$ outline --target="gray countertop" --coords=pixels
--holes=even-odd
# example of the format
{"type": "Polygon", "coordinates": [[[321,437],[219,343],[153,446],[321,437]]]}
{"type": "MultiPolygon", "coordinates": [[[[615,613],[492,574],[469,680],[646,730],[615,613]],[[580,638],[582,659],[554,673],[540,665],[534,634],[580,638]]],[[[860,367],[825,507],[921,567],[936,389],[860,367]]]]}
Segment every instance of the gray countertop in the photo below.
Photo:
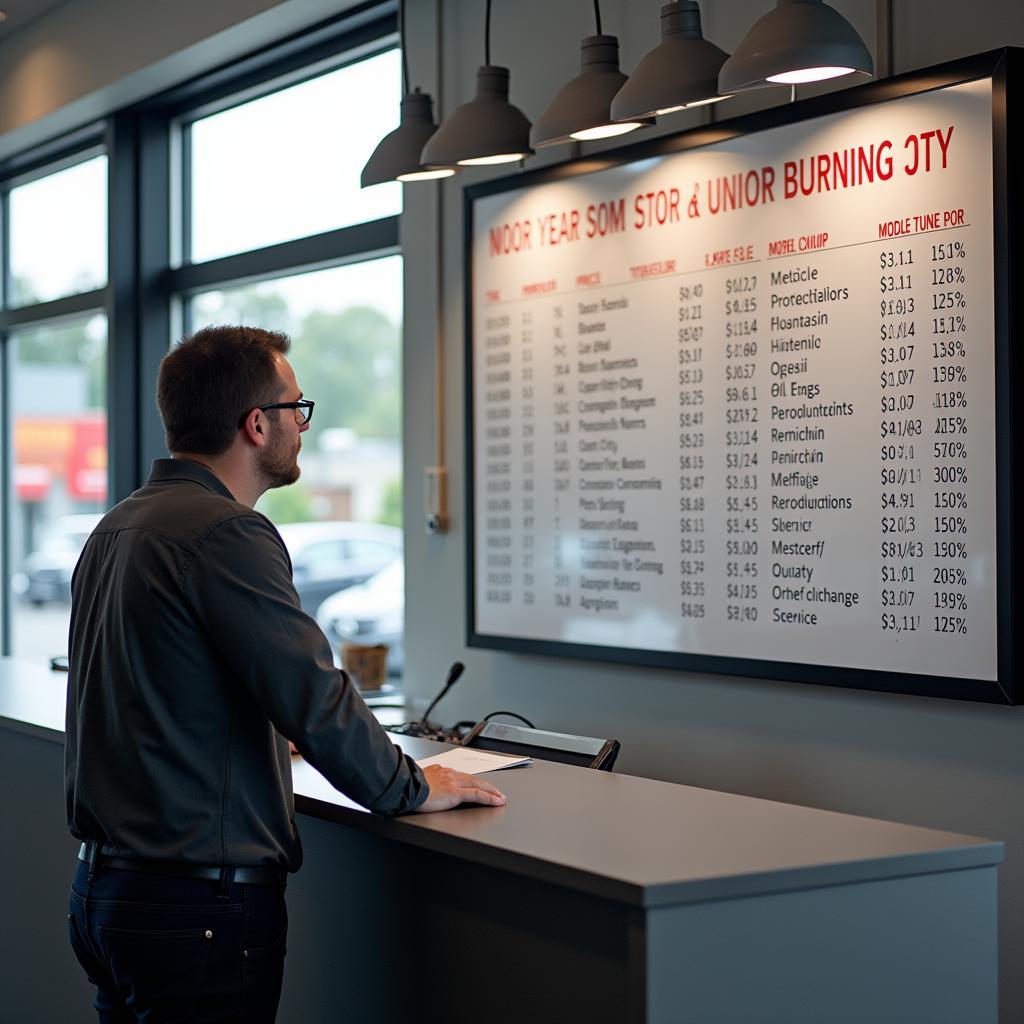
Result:
{"type": "Polygon", "coordinates": [[[63,742],[65,721],[66,673],[54,672],[39,664],[16,658],[0,657],[0,723],[6,728],[38,735],[63,742]]]}
{"type": "MultiPolygon", "coordinates": [[[[546,881],[634,907],[652,907],[763,894],[994,865],[1004,858],[1000,842],[538,760],[530,767],[502,771],[489,776],[509,797],[503,808],[466,807],[446,813],[377,819],[332,788],[311,766],[296,757],[293,767],[297,809],[301,812],[456,857],[546,881]]],[[[65,677],[17,659],[0,659],[0,725],[59,741],[63,738],[65,677]]],[[[446,749],[445,745],[397,736],[393,739],[416,758],[446,749]]]]}

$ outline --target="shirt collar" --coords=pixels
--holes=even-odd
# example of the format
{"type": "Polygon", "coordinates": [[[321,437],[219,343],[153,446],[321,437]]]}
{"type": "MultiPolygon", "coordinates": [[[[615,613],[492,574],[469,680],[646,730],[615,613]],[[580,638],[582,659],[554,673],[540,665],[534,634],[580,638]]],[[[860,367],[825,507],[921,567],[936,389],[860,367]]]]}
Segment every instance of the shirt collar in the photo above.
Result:
{"type": "Polygon", "coordinates": [[[236,500],[231,492],[215,473],[204,466],[192,460],[180,459],[157,459],[153,461],[149,482],[160,482],[172,480],[186,480],[200,485],[211,491],[232,500],[236,500]]]}

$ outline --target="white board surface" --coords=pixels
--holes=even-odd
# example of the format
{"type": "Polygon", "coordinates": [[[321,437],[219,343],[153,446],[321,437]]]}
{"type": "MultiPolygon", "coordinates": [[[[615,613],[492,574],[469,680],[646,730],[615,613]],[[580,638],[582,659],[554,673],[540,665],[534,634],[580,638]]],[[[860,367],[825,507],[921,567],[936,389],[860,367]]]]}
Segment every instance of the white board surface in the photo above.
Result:
{"type": "Polygon", "coordinates": [[[472,300],[474,632],[487,636],[985,680],[996,679],[995,388],[991,81],[986,79],[723,141],[702,148],[477,199],[473,211],[472,300]]]}

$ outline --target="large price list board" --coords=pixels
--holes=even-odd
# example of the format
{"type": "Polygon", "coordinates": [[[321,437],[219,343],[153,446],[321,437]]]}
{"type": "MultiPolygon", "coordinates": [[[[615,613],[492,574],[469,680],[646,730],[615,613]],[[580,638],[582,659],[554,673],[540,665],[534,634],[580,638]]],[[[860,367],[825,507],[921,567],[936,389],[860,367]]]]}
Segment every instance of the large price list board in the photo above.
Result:
{"type": "Polygon", "coordinates": [[[983,79],[742,135],[695,148],[478,196],[471,201],[471,643],[578,654],[654,655],[653,663],[809,679],[808,667],[844,670],[847,684],[861,673],[992,682],[998,679],[996,383],[992,80],[983,79]]]}

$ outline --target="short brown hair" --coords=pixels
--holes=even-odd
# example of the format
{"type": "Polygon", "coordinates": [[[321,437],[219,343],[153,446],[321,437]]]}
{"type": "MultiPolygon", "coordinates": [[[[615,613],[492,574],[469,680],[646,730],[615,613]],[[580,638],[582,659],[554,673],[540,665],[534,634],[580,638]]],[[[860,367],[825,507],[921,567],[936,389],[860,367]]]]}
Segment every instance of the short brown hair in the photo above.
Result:
{"type": "Polygon", "coordinates": [[[245,415],[257,406],[273,403],[279,398],[280,383],[274,358],[289,351],[291,341],[285,333],[244,326],[210,326],[202,329],[178,343],[160,363],[157,387],[157,403],[164,426],[168,451],[218,456],[230,447],[245,415]]]}

